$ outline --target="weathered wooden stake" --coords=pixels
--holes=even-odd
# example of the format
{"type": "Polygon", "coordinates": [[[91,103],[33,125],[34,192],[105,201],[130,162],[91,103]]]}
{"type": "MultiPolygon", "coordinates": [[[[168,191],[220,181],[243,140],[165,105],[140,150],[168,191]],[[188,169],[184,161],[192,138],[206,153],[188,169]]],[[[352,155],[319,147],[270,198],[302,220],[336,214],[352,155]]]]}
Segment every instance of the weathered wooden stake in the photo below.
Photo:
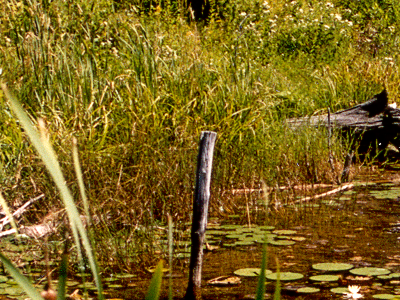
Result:
{"type": "Polygon", "coordinates": [[[193,206],[193,214],[191,236],[192,245],[191,248],[191,254],[189,270],[189,280],[187,290],[184,299],[187,300],[197,300],[201,299],[201,277],[203,257],[203,248],[207,223],[208,210],[210,194],[210,189],[212,166],[213,154],[217,133],[208,131],[201,132],[197,165],[196,182],[193,206]]]}

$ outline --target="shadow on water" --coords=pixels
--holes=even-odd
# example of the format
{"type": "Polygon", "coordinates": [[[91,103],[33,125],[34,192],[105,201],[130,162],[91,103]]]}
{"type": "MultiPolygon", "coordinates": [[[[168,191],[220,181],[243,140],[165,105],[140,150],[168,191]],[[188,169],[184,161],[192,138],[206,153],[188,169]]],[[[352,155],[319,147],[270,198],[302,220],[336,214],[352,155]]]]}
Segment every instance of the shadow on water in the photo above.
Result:
{"type": "MultiPolygon", "coordinates": [[[[246,268],[259,268],[261,263],[262,243],[266,241],[268,245],[268,260],[267,267],[272,273],[276,271],[278,261],[281,274],[292,273],[299,273],[302,278],[295,280],[282,280],[282,299],[343,299],[349,285],[357,285],[361,287],[359,293],[363,295],[363,299],[391,299],[396,295],[400,295],[400,255],[399,251],[400,235],[400,186],[390,183],[383,183],[378,185],[360,186],[348,191],[332,196],[294,205],[287,205],[266,215],[262,209],[257,209],[257,201],[250,207],[251,215],[247,214],[244,202],[243,215],[238,217],[239,221],[220,224],[217,220],[211,220],[207,232],[208,249],[205,253],[203,269],[203,299],[253,299],[256,290],[257,276],[237,276],[234,271],[246,268]],[[240,285],[218,286],[207,284],[208,281],[220,276],[240,277],[240,285]],[[352,270],[332,271],[316,268],[312,265],[323,263],[343,263],[352,265],[352,270]],[[242,222],[247,222],[249,218],[258,224],[250,227],[242,222]],[[320,290],[314,293],[299,293],[298,291],[310,292],[320,290]],[[335,275],[322,278],[317,275],[335,275]],[[366,269],[369,273],[362,274],[366,269]]],[[[103,276],[107,298],[134,299],[144,299],[151,275],[145,277],[116,276],[109,278],[103,276]]],[[[183,298],[187,285],[187,267],[176,267],[173,273],[173,294],[175,299],[183,298]]],[[[178,265],[185,266],[188,260],[188,244],[183,241],[175,241],[175,257],[182,256],[181,260],[176,259],[178,265]]],[[[266,299],[272,298],[276,281],[267,278],[266,299]]],[[[168,276],[164,277],[161,298],[168,298],[168,276]]],[[[70,292],[80,287],[71,285],[70,292]]]]}

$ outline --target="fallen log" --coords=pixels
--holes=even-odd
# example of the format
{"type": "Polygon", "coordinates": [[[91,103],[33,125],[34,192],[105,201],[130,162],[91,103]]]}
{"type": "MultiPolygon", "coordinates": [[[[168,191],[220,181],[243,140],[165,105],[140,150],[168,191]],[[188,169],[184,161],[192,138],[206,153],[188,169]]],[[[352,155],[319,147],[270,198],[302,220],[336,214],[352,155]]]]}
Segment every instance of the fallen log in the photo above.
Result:
{"type": "Polygon", "coordinates": [[[302,126],[329,127],[340,129],[343,133],[347,133],[352,137],[353,141],[357,141],[359,153],[365,153],[369,150],[374,149],[381,150],[386,148],[391,142],[396,148],[400,148],[400,140],[397,138],[400,133],[400,109],[388,104],[388,95],[386,90],[383,91],[364,103],[355,106],[351,108],[339,111],[330,115],[330,124],[329,126],[328,114],[286,120],[290,128],[298,128],[302,126]]]}

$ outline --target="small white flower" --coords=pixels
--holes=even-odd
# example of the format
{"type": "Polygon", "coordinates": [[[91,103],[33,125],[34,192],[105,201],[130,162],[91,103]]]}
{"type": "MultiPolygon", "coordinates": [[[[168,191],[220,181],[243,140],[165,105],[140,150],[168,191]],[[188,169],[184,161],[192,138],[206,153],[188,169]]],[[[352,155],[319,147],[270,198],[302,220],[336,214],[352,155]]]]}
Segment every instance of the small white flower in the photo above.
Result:
{"type": "Polygon", "coordinates": [[[328,2],[326,4],[327,9],[328,8],[333,8],[334,6],[332,3],[328,2]]]}
{"type": "Polygon", "coordinates": [[[241,12],[240,15],[241,16],[243,17],[247,15],[247,13],[245,12],[241,12]]]}
{"type": "Polygon", "coordinates": [[[341,21],[342,19],[341,15],[339,14],[335,14],[334,18],[338,21],[341,21]]]}
{"type": "Polygon", "coordinates": [[[349,293],[345,293],[347,298],[352,299],[358,299],[364,296],[358,293],[361,288],[362,287],[354,285],[352,286],[348,286],[349,293]]]}

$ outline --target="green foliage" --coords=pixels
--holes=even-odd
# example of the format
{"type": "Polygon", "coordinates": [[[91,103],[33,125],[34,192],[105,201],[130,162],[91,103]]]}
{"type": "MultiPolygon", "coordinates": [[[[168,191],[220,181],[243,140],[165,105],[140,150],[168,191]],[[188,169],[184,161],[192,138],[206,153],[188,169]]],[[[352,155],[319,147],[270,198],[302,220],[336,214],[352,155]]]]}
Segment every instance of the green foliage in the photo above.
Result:
{"type": "MultiPolygon", "coordinates": [[[[99,258],[103,263],[112,255],[125,269],[136,268],[138,263],[153,264],[156,259],[152,245],[154,225],[165,222],[168,212],[178,224],[186,221],[189,209],[187,198],[191,200],[198,138],[202,130],[218,131],[218,146],[215,153],[212,189],[216,194],[238,186],[261,186],[261,180],[270,186],[304,183],[335,182],[342,169],[348,145],[338,137],[332,137],[335,171],[329,166],[327,159],[329,152],[326,132],[312,129],[290,130],[285,123],[286,119],[342,109],[365,101],[386,86],[391,101],[399,95],[398,44],[398,4],[394,1],[280,1],[276,0],[214,1],[209,20],[204,24],[197,24],[188,17],[184,1],[132,1],[84,0],[74,1],[0,1],[4,8],[0,13],[0,79],[10,85],[32,120],[43,119],[71,190],[86,198],[81,181],[76,183],[75,171],[70,159],[72,136],[78,139],[82,176],[87,184],[87,198],[93,201],[92,212],[99,219],[96,241],[100,249],[99,258]],[[134,242],[122,244],[113,237],[129,235],[134,242]],[[128,223],[134,228],[147,228],[135,231],[127,228],[128,223]]],[[[40,217],[58,202],[52,182],[12,115],[5,98],[0,97],[0,179],[6,200],[25,194],[27,198],[38,190],[46,194],[46,199],[36,217],[40,217]]],[[[210,203],[212,215],[218,209],[217,204],[210,203]]]]}
{"type": "Polygon", "coordinates": [[[262,258],[260,272],[259,276],[258,281],[256,292],[256,300],[262,300],[264,299],[265,291],[265,286],[266,276],[265,278],[267,259],[267,247],[265,243],[263,246],[262,258]]]}
{"type": "Polygon", "coordinates": [[[23,275],[21,273],[12,263],[11,261],[2,254],[0,252],[0,260],[7,271],[12,275],[14,279],[24,290],[31,299],[36,300],[41,300],[43,299],[40,294],[35,288],[29,280],[23,275]]]}
{"type": "Polygon", "coordinates": [[[163,261],[160,261],[157,265],[156,269],[150,283],[149,289],[145,298],[145,300],[158,300],[159,298],[160,291],[162,282],[163,271],[163,261]]]}

